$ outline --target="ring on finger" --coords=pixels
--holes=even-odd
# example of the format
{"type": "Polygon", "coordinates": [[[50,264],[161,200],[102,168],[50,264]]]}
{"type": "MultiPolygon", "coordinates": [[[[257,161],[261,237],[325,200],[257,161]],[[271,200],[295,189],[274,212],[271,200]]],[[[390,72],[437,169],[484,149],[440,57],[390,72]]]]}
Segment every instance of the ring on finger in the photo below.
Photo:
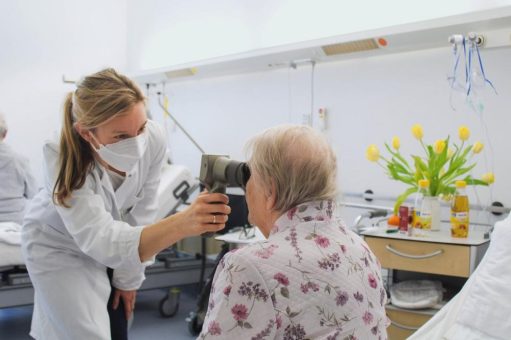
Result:
{"type": "Polygon", "coordinates": [[[213,224],[216,224],[216,215],[213,215],[213,224]]]}

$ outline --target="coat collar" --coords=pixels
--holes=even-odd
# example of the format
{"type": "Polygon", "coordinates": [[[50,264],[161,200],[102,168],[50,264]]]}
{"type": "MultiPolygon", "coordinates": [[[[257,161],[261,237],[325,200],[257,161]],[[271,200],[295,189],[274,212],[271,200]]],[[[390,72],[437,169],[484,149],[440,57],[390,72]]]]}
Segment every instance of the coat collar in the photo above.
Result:
{"type": "Polygon", "coordinates": [[[120,186],[115,190],[113,189],[111,181],[107,171],[102,165],[96,162],[96,166],[99,170],[100,182],[105,191],[111,196],[114,206],[116,210],[121,210],[126,201],[129,197],[129,195],[133,195],[132,190],[137,185],[139,169],[136,165],[133,170],[125,175],[126,177],[120,186]]]}
{"type": "Polygon", "coordinates": [[[328,222],[333,218],[335,209],[335,202],[332,200],[320,200],[318,201],[311,201],[300,204],[292,208],[278,218],[275,223],[270,233],[272,235],[280,233],[301,223],[314,221],[321,222],[328,222]]]}

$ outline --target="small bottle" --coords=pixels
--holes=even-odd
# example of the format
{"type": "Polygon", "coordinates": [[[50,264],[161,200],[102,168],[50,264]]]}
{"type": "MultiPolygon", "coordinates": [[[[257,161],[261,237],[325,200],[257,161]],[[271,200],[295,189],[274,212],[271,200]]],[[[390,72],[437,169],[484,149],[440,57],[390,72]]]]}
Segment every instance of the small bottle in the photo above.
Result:
{"type": "Polygon", "coordinates": [[[453,237],[464,238],[468,237],[469,225],[469,202],[468,197],[466,193],[466,182],[461,180],[455,183],[456,188],[456,192],[453,199],[451,207],[451,236],[453,237]]]}
{"type": "Polygon", "coordinates": [[[399,215],[400,219],[399,226],[399,232],[403,234],[407,234],[408,233],[409,221],[409,207],[405,205],[401,205],[399,208],[399,215]]]}
{"type": "Polygon", "coordinates": [[[413,234],[414,229],[413,227],[414,219],[416,218],[416,214],[415,207],[410,207],[409,210],[409,219],[408,224],[409,222],[407,235],[411,237],[413,234]]]}
{"type": "Polygon", "coordinates": [[[420,229],[419,236],[427,236],[431,230],[432,212],[432,208],[431,197],[429,193],[429,180],[423,179],[418,181],[419,189],[419,195],[420,201],[416,203],[420,207],[418,211],[417,219],[417,227],[419,231],[420,229]]]}
{"type": "Polygon", "coordinates": [[[420,214],[422,202],[427,190],[428,185],[427,180],[419,180],[418,184],[418,188],[417,192],[415,196],[414,208],[414,212],[412,216],[412,223],[413,235],[418,236],[422,236],[422,225],[420,219],[420,214]]]}

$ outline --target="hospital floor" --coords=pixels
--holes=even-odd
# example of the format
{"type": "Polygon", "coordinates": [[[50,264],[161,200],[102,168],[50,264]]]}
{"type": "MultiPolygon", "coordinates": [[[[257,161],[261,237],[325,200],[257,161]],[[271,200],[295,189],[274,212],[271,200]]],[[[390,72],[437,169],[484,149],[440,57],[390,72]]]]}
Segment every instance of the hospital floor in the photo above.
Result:
{"type": "MultiPolygon", "coordinates": [[[[129,333],[129,340],[150,339],[156,340],[161,339],[185,340],[196,339],[188,331],[188,326],[185,320],[190,311],[196,310],[196,299],[198,292],[196,285],[190,285],[181,287],[180,306],[177,314],[171,318],[161,318],[158,308],[160,300],[165,296],[166,290],[156,290],[142,291],[138,293],[137,298],[134,321],[129,333]]],[[[8,339],[12,340],[25,339],[33,339],[27,334],[29,333],[32,310],[32,306],[24,306],[22,307],[0,309],[0,339],[8,339]]]]}

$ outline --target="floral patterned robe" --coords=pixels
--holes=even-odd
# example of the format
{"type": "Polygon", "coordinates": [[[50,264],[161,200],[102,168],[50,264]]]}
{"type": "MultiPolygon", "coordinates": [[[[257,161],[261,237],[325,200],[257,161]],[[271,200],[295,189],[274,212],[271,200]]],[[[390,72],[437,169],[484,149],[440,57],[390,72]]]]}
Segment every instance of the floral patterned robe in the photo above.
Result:
{"type": "Polygon", "coordinates": [[[363,240],[347,228],[340,220],[333,217],[334,202],[330,201],[316,201],[302,204],[288,211],[277,220],[267,241],[253,244],[230,252],[222,260],[215,275],[207,313],[200,339],[386,339],[387,318],[385,314],[386,293],[383,287],[380,264],[363,240]]]}

